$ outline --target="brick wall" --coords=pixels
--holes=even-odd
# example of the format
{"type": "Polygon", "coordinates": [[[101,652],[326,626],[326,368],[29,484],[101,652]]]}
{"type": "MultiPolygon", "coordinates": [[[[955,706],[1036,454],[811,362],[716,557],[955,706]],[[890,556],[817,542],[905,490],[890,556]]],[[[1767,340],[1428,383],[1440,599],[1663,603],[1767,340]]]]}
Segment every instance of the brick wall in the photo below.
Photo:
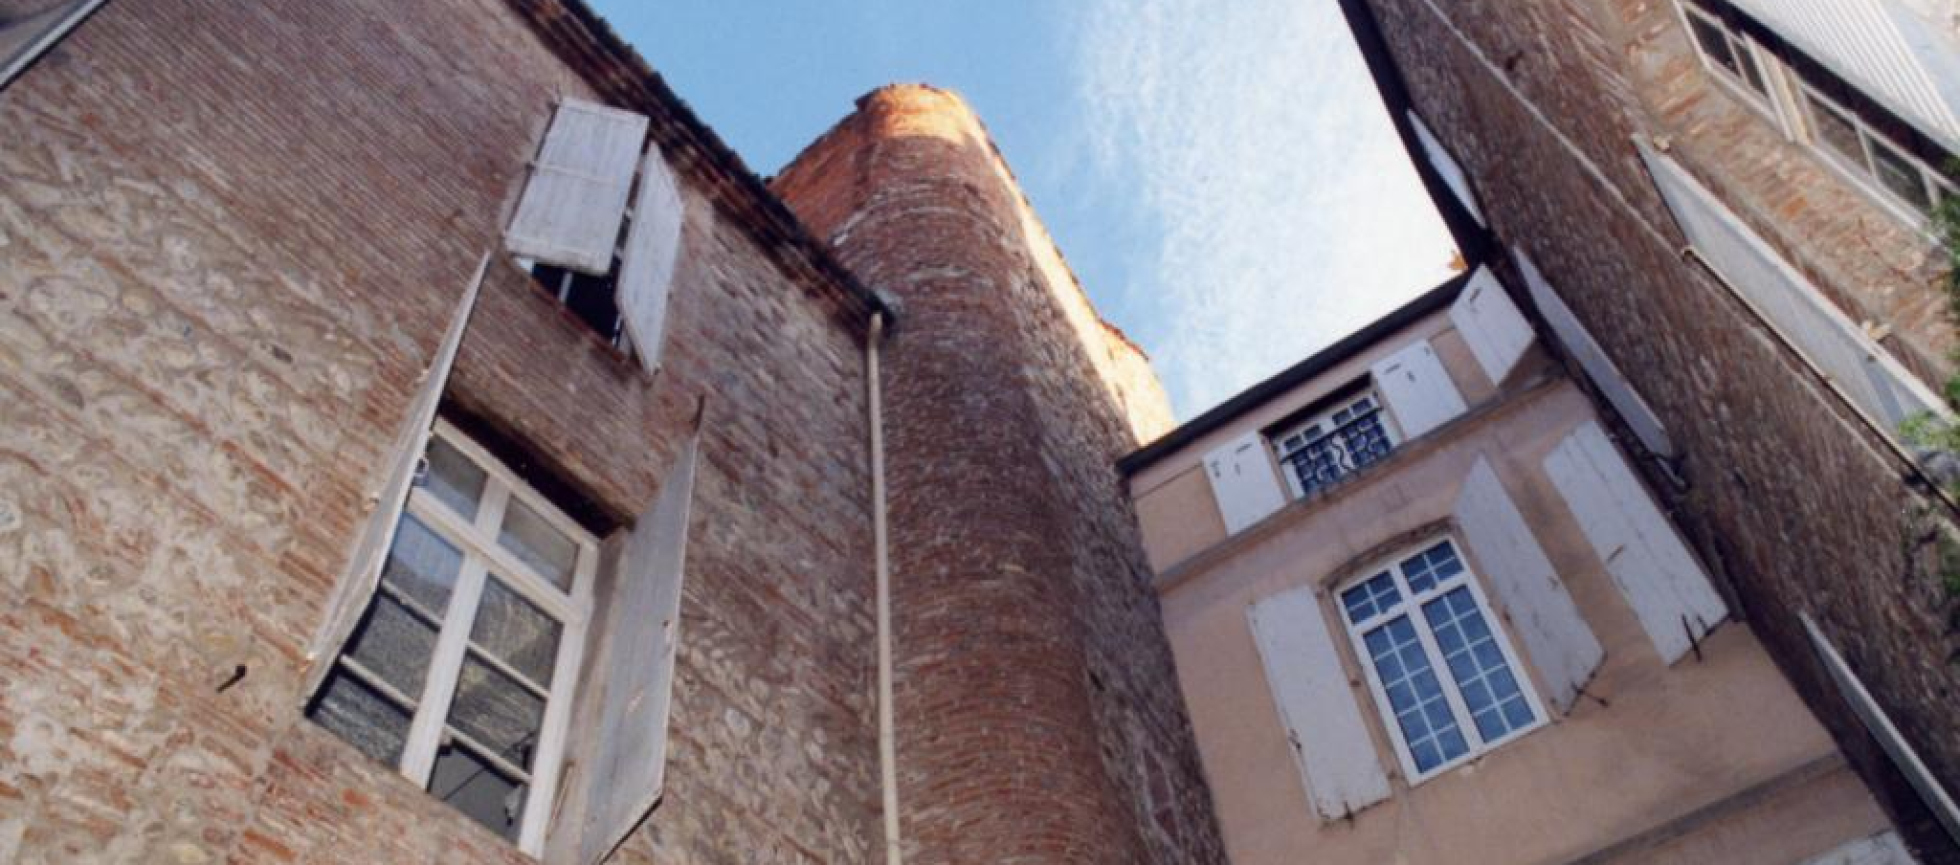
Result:
{"type": "Polygon", "coordinates": [[[883,88],[859,101],[859,110],[802,154],[774,183],[798,214],[868,284],[899,298],[904,314],[889,344],[885,375],[896,615],[898,754],[904,829],[915,863],[1203,863],[1224,861],[1130,509],[1113,468],[1114,460],[1169,425],[1163,394],[1138,353],[1096,317],[978,121],[960,98],[925,86],[883,88]]]}
{"type": "MultiPolygon", "coordinates": [[[[0,474],[0,857],[12,862],[526,862],[525,856],[299,716],[302,656],[360,519],[362,500],[455,298],[494,234],[555,94],[592,92],[539,38],[522,5],[489,0],[322,0],[304,3],[112,2],[0,96],[0,474]]],[[[814,268],[785,265],[787,243],[736,208],[745,178],[720,176],[690,152],[687,222],[664,371],[655,379],[601,343],[507,264],[497,262],[463,349],[449,399],[591,502],[602,523],[629,518],[648,504],[696,395],[715,399],[697,498],[667,799],[616,862],[872,862],[877,798],[871,726],[868,484],[860,321],[814,268]]]]}
{"type": "MultiPolygon", "coordinates": [[[[1752,625],[1929,863],[1960,861],[1954,849],[1841,701],[1816,660],[1796,617],[1807,610],[1820,621],[1941,778],[1960,777],[1960,694],[1948,659],[1958,646],[1947,622],[1952,609],[1933,579],[1908,567],[1903,546],[1924,503],[1908,484],[1909,467],[1863,426],[1721,286],[1676,253],[1685,243],[1641,169],[1629,138],[1637,131],[1682,130],[1690,157],[1734,159],[1734,186],[1782,184],[1775,207],[1783,243],[1808,255],[1818,278],[1877,269],[1882,257],[1863,258],[1892,239],[1885,231],[1861,232],[1858,218],[1826,219],[1815,210],[1845,207],[1815,169],[1762,142],[1744,140],[1738,120],[1706,116],[1714,95],[1689,96],[1680,59],[1654,56],[1681,36],[1662,33],[1667,4],[1572,0],[1517,2],[1473,16],[1464,6],[1419,0],[1368,0],[1418,108],[1471,172],[1499,238],[1528,251],[1664,420],[1685,453],[1677,469],[1686,482],[1672,503],[1707,557],[1725,573],[1752,625]]],[[[1832,282],[1842,297],[1867,298],[1872,282],[1832,282]]],[[[1891,309],[1906,325],[1918,320],[1909,305],[1891,309]]]]}

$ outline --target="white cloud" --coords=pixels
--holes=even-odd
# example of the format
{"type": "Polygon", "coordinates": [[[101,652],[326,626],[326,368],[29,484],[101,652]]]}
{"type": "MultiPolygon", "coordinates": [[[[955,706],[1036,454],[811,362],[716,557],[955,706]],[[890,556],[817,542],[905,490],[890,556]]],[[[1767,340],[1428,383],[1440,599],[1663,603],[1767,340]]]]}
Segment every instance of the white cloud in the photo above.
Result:
{"type": "Polygon", "coordinates": [[[1103,182],[1127,186],[1163,232],[1154,267],[1140,263],[1122,301],[1181,414],[1188,418],[1329,344],[1446,278],[1452,244],[1414,178],[1334,0],[1091,0],[1079,22],[1082,53],[1078,83],[1097,169],[1103,182]]]}

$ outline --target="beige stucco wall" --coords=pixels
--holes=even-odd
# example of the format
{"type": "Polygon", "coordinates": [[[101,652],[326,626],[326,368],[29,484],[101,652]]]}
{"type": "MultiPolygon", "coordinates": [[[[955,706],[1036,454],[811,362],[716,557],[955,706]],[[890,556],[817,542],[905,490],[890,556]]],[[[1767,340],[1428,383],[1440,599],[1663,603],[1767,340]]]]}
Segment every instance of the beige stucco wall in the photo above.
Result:
{"type": "MultiPolygon", "coordinates": [[[[1326,498],[1294,505],[1159,579],[1164,615],[1230,851],[1237,865],[1563,863],[1698,813],[1722,819],[1697,819],[1688,834],[1639,848],[1613,861],[1757,863],[1787,865],[1886,826],[1866,792],[1836,767],[1817,776],[1819,762],[1835,755],[1831,742],[1781,677],[1745,624],[1727,624],[1703,644],[1702,655],[1666,668],[1542,469],[1542,459],[1572,428],[1596,415],[1569,380],[1525,371],[1502,402],[1471,398],[1472,414],[1413,443],[1326,498]],[[1381,545],[1424,526],[1447,524],[1463,480],[1479,456],[1489,457],[1607,654],[1588,692],[1610,705],[1582,698],[1569,714],[1458,769],[1410,788],[1399,772],[1387,733],[1331,604],[1323,610],[1349,671],[1381,764],[1394,777],[1392,798],[1344,821],[1321,825],[1307,799],[1263,672],[1245,613],[1251,602],[1294,587],[1352,576],[1351,563],[1389,553],[1381,545]],[[1808,767],[1805,783],[1775,784],[1808,767]]],[[[1146,537],[1186,518],[1176,508],[1144,506],[1146,537]]],[[[1281,416],[1314,399],[1312,383],[1260,415],[1281,416]]],[[[1192,498],[1180,481],[1161,485],[1183,503],[1192,498]]],[[[1546,690],[1522,650],[1519,656],[1541,694],[1546,690]]],[[[1330,373],[1322,391],[1352,378],[1330,373]]],[[[1448,338],[1438,338],[1439,354],[1455,355],[1448,338]]],[[[1458,544],[1475,571],[1476,551],[1458,544]]]]}

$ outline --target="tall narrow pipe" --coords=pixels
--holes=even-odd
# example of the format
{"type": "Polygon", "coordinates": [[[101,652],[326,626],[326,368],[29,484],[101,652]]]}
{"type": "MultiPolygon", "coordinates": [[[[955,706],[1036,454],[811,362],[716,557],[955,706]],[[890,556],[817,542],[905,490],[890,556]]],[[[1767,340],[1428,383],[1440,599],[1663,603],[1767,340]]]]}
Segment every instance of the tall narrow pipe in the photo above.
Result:
{"type": "Polygon", "coordinates": [[[902,865],[896,763],[893,670],[893,635],[885,479],[885,464],[879,348],[884,329],[883,313],[873,315],[867,337],[866,358],[871,455],[873,524],[875,553],[878,674],[878,718],[883,820],[886,845],[886,865],[902,865]]]}

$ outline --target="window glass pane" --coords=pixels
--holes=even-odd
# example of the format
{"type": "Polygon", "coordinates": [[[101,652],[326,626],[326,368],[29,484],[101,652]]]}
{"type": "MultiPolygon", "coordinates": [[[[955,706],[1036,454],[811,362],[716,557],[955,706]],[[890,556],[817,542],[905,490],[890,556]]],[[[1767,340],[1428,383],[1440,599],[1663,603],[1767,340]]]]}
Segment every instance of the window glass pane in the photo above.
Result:
{"type": "Polygon", "coordinates": [[[368,611],[349,641],[346,654],[367,670],[412,700],[419,700],[436,642],[438,627],[426,621],[386,594],[377,594],[368,611]]]}
{"type": "Polygon", "coordinates": [[[1400,601],[1399,591],[1390,575],[1384,572],[1342,593],[1344,606],[1350,622],[1359,624],[1380,613],[1387,611],[1400,601]]]}
{"type": "Polygon", "coordinates": [[[1769,96],[1769,91],[1756,57],[1740,43],[1736,43],[1736,51],[1744,80],[1750,89],[1764,96],[1769,96]]]}
{"type": "Polygon", "coordinates": [[[1886,189],[1922,212],[1929,211],[1931,206],[1923,175],[1917,164],[1880,139],[1870,138],[1870,145],[1877,178],[1886,189]]]}
{"type": "Polygon", "coordinates": [[[476,646],[512,667],[542,688],[550,687],[560,641],[561,623],[493,577],[487,581],[470,637],[476,646]]]}
{"type": "Polygon", "coordinates": [[[1402,562],[1402,569],[1412,591],[1420,593],[1427,591],[1439,583],[1460,574],[1464,570],[1451,543],[1443,542],[1402,562]]]}
{"type": "Polygon", "coordinates": [[[424,488],[437,499],[468,520],[476,515],[487,477],[485,470],[440,437],[432,438],[426,455],[429,469],[424,488]]]}
{"type": "Polygon", "coordinates": [[[499,540],[503,546],[549,581],[561,588],[570,589],[578,550],[576,542],[552,526],[521,500],[513,496],[508,506],[499,540]]]}
{"type": "Polygon", "coordinates": [[[1865,161],[1857,127],[1851,119],[1806,91],[1805,98],[1818,140],[1856,166],[1865,167],[1865,161]]]}
{"type": "Polygon", "coordinates": [[[475,739],[500,757],[528,771],[536,748],[546,701],[518,682],[473,655],[464,660],[448,724],[475,739]]]}
{"type": "Polygon", "coordinates": [[[519,832],[528,786],[505,775],[488,761],[482,760],[462,746],[453,745],[439,750],[428,790],[438,798],[449,803],[492,831],[507,839],[515,840],[519,832]]]}
{"type": "Polygon", "coordinates": [[[393,765],[399,761],[405,744],[410,718],[408,713],[342,669],[336,669],[329,677],[308,717],[375,760],[393,765]]]}
{"type": "Polygon", "coordinates": [[[1740,74],[1740,65],[1738,59],[1731,46],[1726,29],[1698,15],[1691,13],[1687,16],[1696,43],[1710,60],[1734,74],[1740,74]]]}
{"type": "Polygon", "coordinates": [[[1423,604],[1424,615],[1444,656],[1447,667],[1483,740],[1490,743],[1531,722],[1534,715],[1485,618],[1468,588],[1459,587],[1438,598],[1423,604]]]}
{"type": "Polygon", "coordinates": [[[446,541],[413,515],[404,515],[398,527],[381,579],[433,614],[439,616],[445,611],[463,562],[463,556],[458,548],[446,541]]]}
{"type": "Polygon", "coordinates": [[[1418,771],[1427,772],[1466,753],[1469,746],[1450,709],[1441,685],[1408,617],[1402,616],[1365,635],[1364,640],[1409,752],[1418,771]]]}

